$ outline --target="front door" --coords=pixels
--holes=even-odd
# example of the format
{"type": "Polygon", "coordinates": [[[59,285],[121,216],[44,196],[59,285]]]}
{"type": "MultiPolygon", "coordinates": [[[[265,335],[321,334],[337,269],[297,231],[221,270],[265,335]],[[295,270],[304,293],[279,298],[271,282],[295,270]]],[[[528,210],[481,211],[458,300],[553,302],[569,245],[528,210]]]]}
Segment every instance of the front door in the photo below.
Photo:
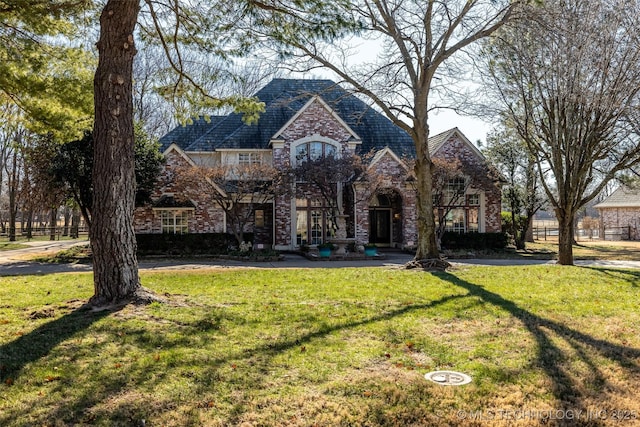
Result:
{"type": "Polygon", "coordinates": [[[369,237],[369,242],[377,244],[388,245],[391,243],[391,209],[375,209],[369,211],[369,220],[370,224],[369,237]]]}

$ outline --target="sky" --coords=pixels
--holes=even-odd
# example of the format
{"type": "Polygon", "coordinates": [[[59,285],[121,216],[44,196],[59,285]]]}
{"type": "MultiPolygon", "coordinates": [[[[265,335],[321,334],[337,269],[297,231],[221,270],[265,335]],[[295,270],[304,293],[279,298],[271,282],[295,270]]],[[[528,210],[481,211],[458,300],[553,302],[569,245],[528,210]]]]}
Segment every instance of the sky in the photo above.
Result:
{"type": "Polygon", "coordinates": [[[473,143],[477,146],[480,145],[476,142],[479,140],[485,143],[487,134],[492,128],[491,124],[473,117],[459,115],[451,110],[443,111],[438,114],[432,113],[429,118],[430,133],[432,136],[450,129],[456,127],[473,143]]]}
{"type": "MultiPolygon", "coordinates": [[[[451,110],[441,110],[436,113],[434,112],[430,113],[429,117],[430,137],[456,127],[466,136],[468,140],[478,146],[478,141],[485,142],[487,133],[492,129],[493,125],[475,117],[460,115],[451,110]]],[[[366,40],[355,37],[348,42],[353,50],[350,53],[348,61],[351,66],[357,66],[357,64],[373,63],[378,62],[378,56],[381,50],[381,44],[379,40],[366,40]]],[[[336,76],[328,70],[319,69],[313,70],[314,77],[336,80],[336,76]]],[[[466,82],[461,82],[462,87],[466,86],[466,82]]],[[[469,82],[469,86],[473,85],[469,82]]]]}

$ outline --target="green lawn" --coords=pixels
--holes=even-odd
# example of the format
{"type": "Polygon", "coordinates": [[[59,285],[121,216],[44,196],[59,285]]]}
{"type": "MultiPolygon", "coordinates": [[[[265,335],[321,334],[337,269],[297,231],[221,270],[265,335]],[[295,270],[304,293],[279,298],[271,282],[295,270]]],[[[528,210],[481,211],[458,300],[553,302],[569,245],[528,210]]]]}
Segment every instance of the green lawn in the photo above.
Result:
{"type": "Polygon", "coordinates": [[[379,268],[321,269],[252,269],[142,274],[144,285],[169,299],[169,303],[125,308],[117,312],[94,313],[78,309],[93,291],[90,274],[0,277],[0,426],[62,425],[140,425],[143,418],[148,426],[333,426],[607,425],[632,426],[640,424],[640,272],[544,265],[532,267],[471,267],[440,274],[379,268]],[[461,388],[437,385],[424,379],[425,372],[444,369],[465,372],[474,380],[461,388]],[[548,416],[578,418],[571,422],[544,419],[548,416]]]}
{"type": "Polygon", "coordinates": [[[21,243],[11,242],[0,242],[0,251],[6,251],[18,249],[22,249],[30,246],[21,243]]]}

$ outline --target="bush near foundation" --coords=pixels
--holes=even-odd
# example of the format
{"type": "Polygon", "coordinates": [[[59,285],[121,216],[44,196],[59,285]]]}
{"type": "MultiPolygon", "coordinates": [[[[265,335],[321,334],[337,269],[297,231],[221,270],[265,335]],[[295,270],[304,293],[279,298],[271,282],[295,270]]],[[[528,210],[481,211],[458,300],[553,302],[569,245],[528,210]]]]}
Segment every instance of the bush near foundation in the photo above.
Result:
{"type": "MultiPolygon", "coordinates": [[[[236,247],[237,243],[233,235],[224,233],[205,233],[183,234],[136,234],[139,255],[219,255],[229,253],[230,249],[236,247]]],[[[245,233],[245,241],[253,241],[253,233],[245,233]]]]}
{"type": "Polygon", "coordinates": [[[508,238],[507,234],[503,232],[497,233],[485,233],[469,232],[465,233],[445,232],[442,238],[441,245],[443,249],[455,250],[460,249],[487,250],[487,249],[496,250],[505,249],[508,243],[508,238]]]}

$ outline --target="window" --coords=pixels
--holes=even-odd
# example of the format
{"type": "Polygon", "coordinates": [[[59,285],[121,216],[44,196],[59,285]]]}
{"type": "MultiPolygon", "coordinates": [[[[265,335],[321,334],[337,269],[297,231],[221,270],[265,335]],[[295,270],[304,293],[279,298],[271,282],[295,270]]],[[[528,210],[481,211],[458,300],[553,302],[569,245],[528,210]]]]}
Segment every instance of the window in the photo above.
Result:
{"type": "Polygon", "coordinates": [[[453,209],[446,214],[446,231],[458,232],[460,233],[465,232],[465,209],[461,208],[453,209]]]}
{"type": "Polygon", "coordinates": [[[464,195],[466,188],[466,179],[463,177],[456,177],[448,181],[444,196],[444,205],[464,205],[464,195]]]}
{"type": "Polygon", "coordinates": [[[242,153],[238,153],[238,161],[239,165],[260,165],[262,161],[261,156],[259,153],[244,152],[242,153]]]}
{"type": "Polygon", "coordinates": [[[310,160],[316,160],[325,157],[337,156],[337,147],[331,144],[324,142],[314,141],[300,144],[295,147],[295,158],[296,162],[304,162],[310,160]]]}
{"type": "Polygon", "coordinates": [[[264,210],[255,210],[254,215],[254,221],[255,227],[264,227],[265,225],[264,210]]]}
{"type": "Polygon", "coordinates": [[[445,199],[441,205],[437,194],[433,194],[434,212],[435,220],[437,225],[441,222],[445,224],[446,231],[459,232],[479,232],[480,226],[481,195],[478,193],[464,195],[463,191],[467,189],[467,184],[464,178],[457,178],[450,181],[445,189],[444,195],[445,199]]]}
{"type": "Polygon", "coordinates": [[[184,234],[188,233],[188,219],[190,215],[190,210],[162,210],[160,213],[162,231],[163,233],[178,234],[184,234]]]}
{"type": "Polygon", "coordinates": [[[297,245],[316,245],[324,242],[326,239],[331,237],[335,227],[329,209],[323,205],[320,201],[308,199],[296,199],[296,241],[297,245]]]}

